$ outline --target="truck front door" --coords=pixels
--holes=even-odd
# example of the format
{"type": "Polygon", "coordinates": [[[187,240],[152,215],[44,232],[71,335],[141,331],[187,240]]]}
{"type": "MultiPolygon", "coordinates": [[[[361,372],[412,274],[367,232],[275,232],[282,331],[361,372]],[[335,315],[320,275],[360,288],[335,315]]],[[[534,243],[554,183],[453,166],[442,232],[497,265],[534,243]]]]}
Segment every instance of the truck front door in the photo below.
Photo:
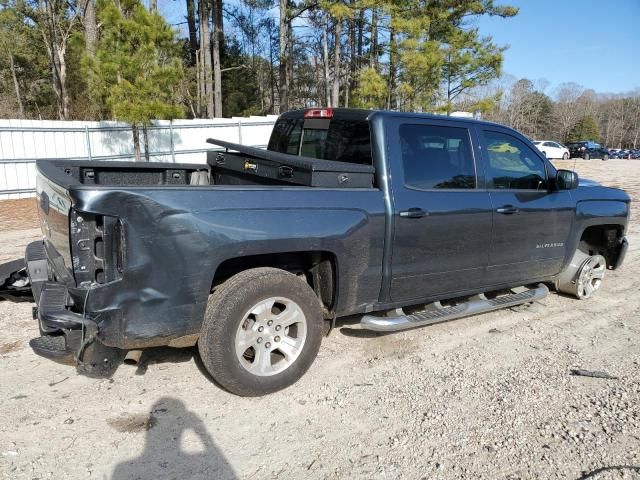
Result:
{"type": "Polygon", "coordinates": [[[558,191],[551,188],[547,166],[539,153],[509,131],[492,127],[481,129],[482,145],[484,154],[486,178],[493,209],[493,230],[491,251],[487,273],[487,286],[507,283],[514,284],[557,274],[562,267],[567,246],[567,242],[575,212],[575,203],[569,190],[558,191]]]}
{"type": "Polygon", "coordinates": [[[393,220],[394,230],[391,265],[390,299],[395,302],[426,299],[430,297],[476,289],[482,286],[488,261],[491,233],[492,206],[481,176],[477,174],[475,159],[479,152],[472,147],[472,132],[464,122],[414,118],[409,119],[395,118],[387,127],[393,197],[393,220]]]}

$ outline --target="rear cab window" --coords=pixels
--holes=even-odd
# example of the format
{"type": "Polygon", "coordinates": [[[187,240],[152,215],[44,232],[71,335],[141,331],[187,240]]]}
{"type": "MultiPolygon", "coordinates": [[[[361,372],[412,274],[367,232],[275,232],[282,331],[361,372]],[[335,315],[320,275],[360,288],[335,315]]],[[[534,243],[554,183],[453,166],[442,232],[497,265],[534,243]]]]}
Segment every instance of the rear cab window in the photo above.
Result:
{"type": "Polygon", "coordinates": [[[320,159],[367,165],[373,165],[371,150],[371,138],[369,124],[365,117],[355,118],[336,116],[332,118],[303,118],[302,111],[297,117],[281,117],[276,123],[268,145],[268,150],[284,153],[320,159]]]}
{"type": "Polygon", "coordinates": [[[302,129],[302,124],[293,119],[280,119],[274,126],[274,130],[270,139],[268,150],[271,150],[294,155],[299,155],[300,140],[302,129]]]}

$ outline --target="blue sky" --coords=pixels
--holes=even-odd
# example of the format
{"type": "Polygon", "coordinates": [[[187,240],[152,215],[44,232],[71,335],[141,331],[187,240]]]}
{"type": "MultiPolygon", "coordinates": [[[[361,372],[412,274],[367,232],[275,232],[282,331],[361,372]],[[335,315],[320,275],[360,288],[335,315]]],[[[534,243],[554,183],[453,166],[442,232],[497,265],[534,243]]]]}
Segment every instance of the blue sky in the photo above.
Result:
{"type": "Polygon", "coordinates": [[[549,90],[561,83],[571,81],[603,93],[620,93],[640,88],[640,0],[498,0],[497,4],[509,4],[520,8],[519,14],[513,18],[481,18],[477,23],[481,33],[492,36],[498,45],[510,45],[504,56],[503,72],[521,78],[535,80],[543,78],[550,82],[549,90]]]}

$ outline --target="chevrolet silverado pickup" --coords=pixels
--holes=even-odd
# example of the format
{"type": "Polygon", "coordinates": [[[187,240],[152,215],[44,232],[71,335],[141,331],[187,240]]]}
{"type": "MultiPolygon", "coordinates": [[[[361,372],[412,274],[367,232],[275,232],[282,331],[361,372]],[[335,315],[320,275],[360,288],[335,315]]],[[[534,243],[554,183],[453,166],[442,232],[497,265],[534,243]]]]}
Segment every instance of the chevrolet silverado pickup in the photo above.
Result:
{"type": "MultiPolygon", "coordinates": [[[[122,360],[126,353],[159,346],[186,347],[197,345],[204,366],[218,383],[236,395],[265,395],[290,385],[303,375],[315,358],[322,338],[340,317],[360,314],[362,328],[384,333],[422,326],[541,299],[552,289],[586,300],[599,289],[606,271],[619,268],[626,252],[630,197],[622,190],[580,181],[573,171],[557,170],[521,133],[494,123],[432,115],[346,109],[316,108],[283,113],[275,124],[267,151],[215,140],[204,164],[182,164],[48,160],[37,162],[37,201],[44,240],[28,245],[23,263],[37,307],[33,310],[41,335],[30,342],[36,354],[95,373],[122,360]]],[[[25,280],[15,275],[5,275],[6,282],[25,280]]]]}

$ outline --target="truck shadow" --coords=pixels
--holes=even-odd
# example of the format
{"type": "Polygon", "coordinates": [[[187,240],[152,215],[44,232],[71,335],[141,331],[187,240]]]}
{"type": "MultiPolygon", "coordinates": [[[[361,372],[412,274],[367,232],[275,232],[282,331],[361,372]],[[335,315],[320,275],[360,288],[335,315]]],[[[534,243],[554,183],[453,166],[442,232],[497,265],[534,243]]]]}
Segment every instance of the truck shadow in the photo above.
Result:
{"type": "MultiPolygon", "coordinates": [[[[136,368],[135,375],[144,375],[147,371],[150,365],[169,363],[185,363],[193,361],[201,374],[210,382],[219,388],[225,390],[209,373],[203,363],[197,348],[197,346],[183,348],[159,347],[145,349],[136,368]]],[[[127,368],[123,364],[120,368],[127,368]]]]}
{"type": "Polygon", "coordinates": [[[130,480],[154,478],[214,479],[223,480],[233,480],[239,478],[214,442],[201,419],[194,413],[188,410],[181,400],[170,397],[162,397],[153,406],[148,420],[145,424],[146,434],[144,450],[140,456],[120,463],[114,469],[110,480],[130,480]]]}
{"type": "MultiPolygon", "coordinates": [[[[183,363],[190,362],[194,357],[199,356],[196,347],[181,348],[161,347],[155,347],[153,348],[148,348],[144,350],[136,367],[136,375],[144,375],[147,371],[149,366],[157,364],[170,363],[183,363]]],[[[127,368],[124,365],[120,368],[127,368]]]]}

